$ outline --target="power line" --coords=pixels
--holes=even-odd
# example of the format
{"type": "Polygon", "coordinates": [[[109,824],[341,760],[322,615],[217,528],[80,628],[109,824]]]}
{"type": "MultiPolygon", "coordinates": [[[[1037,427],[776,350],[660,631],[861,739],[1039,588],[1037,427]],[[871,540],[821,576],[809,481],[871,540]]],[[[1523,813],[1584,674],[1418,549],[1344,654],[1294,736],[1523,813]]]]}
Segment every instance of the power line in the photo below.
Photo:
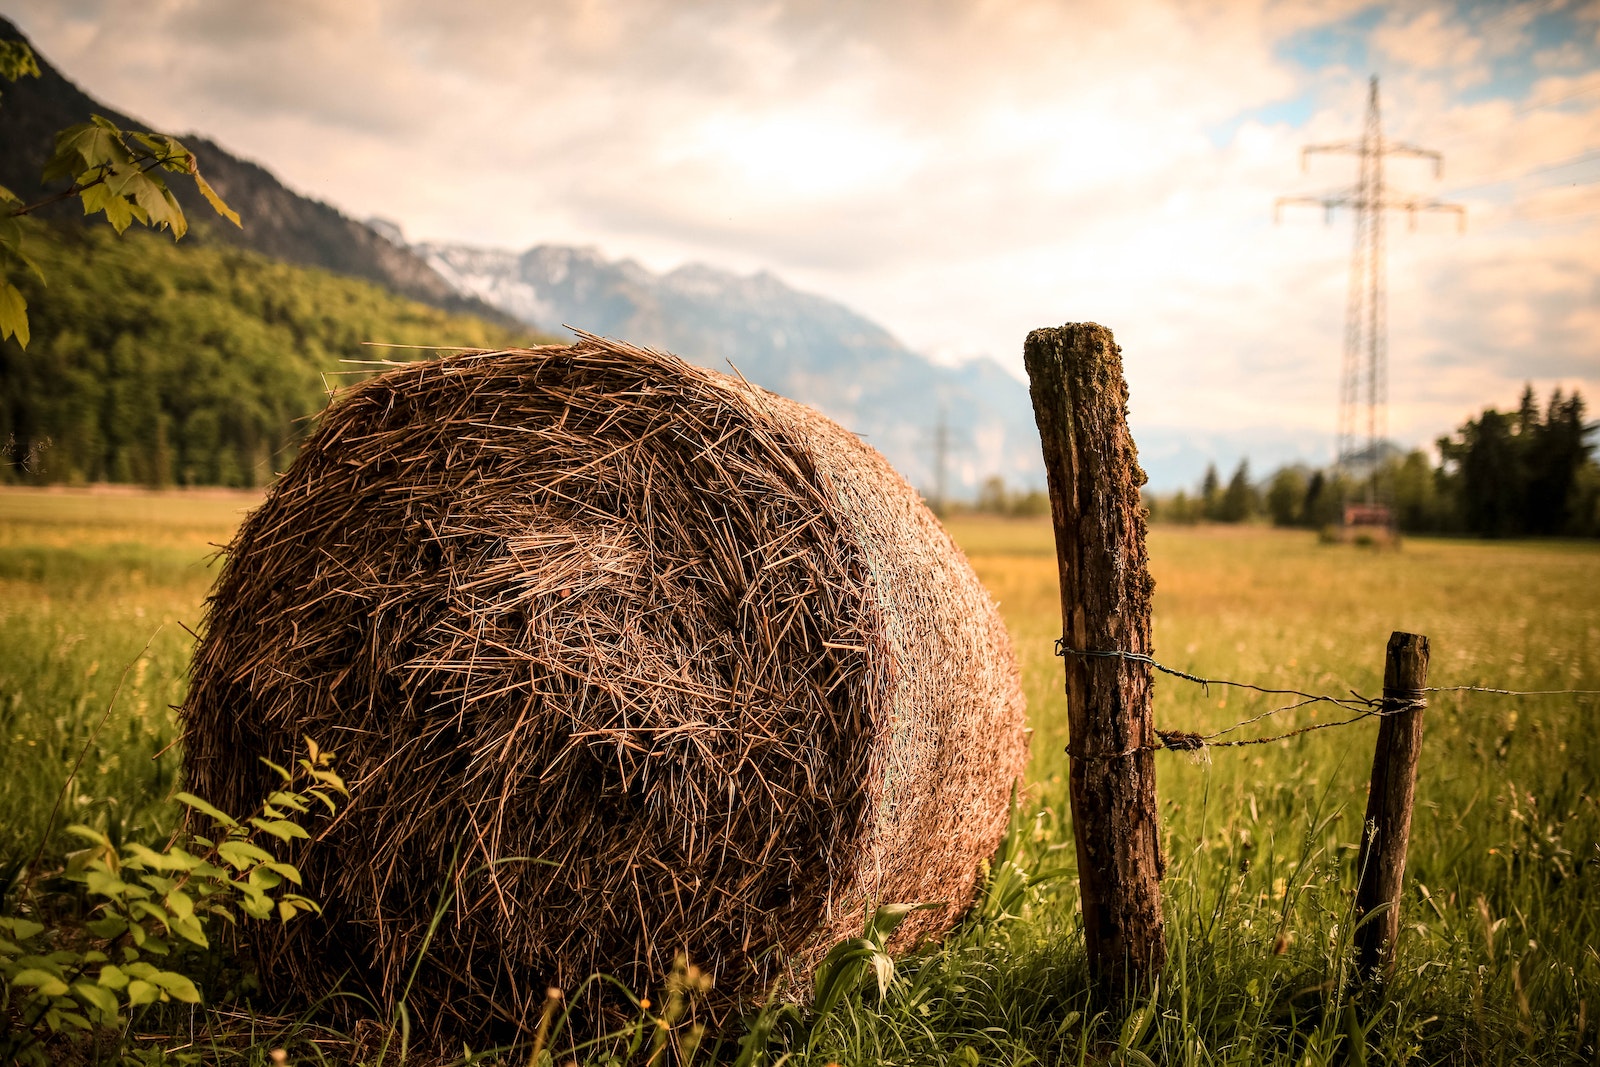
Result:
{"type": "Polygon", "coordinates": [[[1464,192],[1498,185],[1544,174],[1589,162],[1600,158],[1600,148],[1590,147],[1570,156],[1543,164],[1537,164],[1531,169],[1525,169],[1521,166],[1503,169],[1488,177],[1468,185],[1455,187],[1449,191],[1453,196],[1464,192]]]}
{"type": "Polygon", "coordinates": [[[1513,112],[1513,115],[1521,114],[1543,109],[1556,107],[1582,96],[1600,91],[1600,81],[1565,94],[1553,100],[1543,101],[1527,104],[1513,112]]]}
{"type": "Polygon", "coordinates": [[[1516,217],[1529,224],[1537,224],[1600,215],[1600,205],[1594,205],[1566,211],[1534,214],[1525,210],[1516,217]]]}
{"type": "Polygon", "coordinates": [[[1248,690],[1263,694],[1298,698],[1207,734],[1175,729],[1154,729],[1157,742],[1108,753],[1080,753],[1069,747],[1068,753],[1081,760],[1107,760],[1123,758],[1136,753],[1164,749],[1189,752],[1212,748],[1233,748],[1274,743],[1317,731],[1355,724],[1367,718],[1393,715],[1426,707],[1429,693],[1468,693],[1523,697],[1566,696],[1600,696],[1600,689],[1516,690],[1478,685],[1431,686],[1398,694],[1388,691],[1381,698],[1368,698],[1350,690],[1348,696],[1312,693],[1300,689],[1267,687],[1252,683],[1218,678],[1209,678],[1162,664],[1149,654],[1118,650],[1087,650],[1072,648],[1064,635],[1055,640],[1056,657],[1110,658],[1140,665],[1200,686],[1208,696],[1211,685],[1248,690]],[[1222,741],[1217,739],[1277,715],[1319,704],[1329,704],[1353,714],[1346,718],[1318,722],[1270,735],[1222,741]]]}
{"type": "MultiPolygon", "coordinates": [[[[1600,91],[1600,80],[1551,100],[1537,101],[1524,104],[1510,111],[1504,118],[1511,119],[1525,114],[1558,107],[1571,101],[1600,91]]],[[[1494,131],[1479,127],[1460,130],[1446,136],[1436,143],[1442,145],[1452,145],[1465,139],[1483,137],[1494,131]]]]}
{"type": "Polygon", "coordinates": [[[1285,205],[1310,204],[1323,207],[1330,219],[1336,207],[1349,207],[1355,211],[1355,230],[1350,272],[1340,389],[1336,469],[1363,480],[1367,505],[1386,504],[1379,498],[1380,446],[1387,434],[1387,378],[1385,217],[1388,210],[1405,210],[1413,223],[1418,212],[1454,212],[1465,227],[1465,208],[1437,200],[1393,195],[1385,184],[1384,159],[1396,155],[1433,160],[1437,177],[1443,166],[1439,152],[1383,137],[1377,77],[1371,76],[1364,132],[1358,140],[1306,146],[1301,153],[1303,169],[1313,154],[1331,153],[1356,155],[1358,162],[1358,181],[1351,188],[1319,196],[1280,197],[1275,204],[1275,219],[1285,205]],[[1366,449],[1357,450],[1364,408],[1366,449]]]}

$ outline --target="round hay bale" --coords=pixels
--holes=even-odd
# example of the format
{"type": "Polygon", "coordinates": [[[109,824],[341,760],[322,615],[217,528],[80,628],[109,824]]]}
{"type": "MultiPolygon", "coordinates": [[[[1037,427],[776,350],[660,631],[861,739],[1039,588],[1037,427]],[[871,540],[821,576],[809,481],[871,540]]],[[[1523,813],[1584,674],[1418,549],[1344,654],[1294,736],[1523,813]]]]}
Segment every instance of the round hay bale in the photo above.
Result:
{"type": "Polygon", "coordinates": [[[308,736],[338,752],[353,798],[295,854],[326,914],[266,935],[268,972],[315,991],[346,972],[384,999],[403,989],[446,889],[453,893],[412,994],[432,1001],[432,1026],[457,1030],[536,1017],[549,983],[569,989],[603,971],[639,990],[654,989],[679,952],[713,974],[723,1006],[746,1003],[776,979],[802,979],[830,942],[858,933],[868,909],[885,902],[944,902],[904,923],[898,944],[944,932],[971,902],[980,864],[999,842],[1026,751],[1022,698],[1006,630],[968,563],[915,493],[873,449],[811,409],[678,359],[585,335],[576,346],[468,354],[402,367],[348,390],[228,548],[183,709],[188,787],[230,810],[250,809],[273,783],[257,757],[288,763],[308,736]]]}

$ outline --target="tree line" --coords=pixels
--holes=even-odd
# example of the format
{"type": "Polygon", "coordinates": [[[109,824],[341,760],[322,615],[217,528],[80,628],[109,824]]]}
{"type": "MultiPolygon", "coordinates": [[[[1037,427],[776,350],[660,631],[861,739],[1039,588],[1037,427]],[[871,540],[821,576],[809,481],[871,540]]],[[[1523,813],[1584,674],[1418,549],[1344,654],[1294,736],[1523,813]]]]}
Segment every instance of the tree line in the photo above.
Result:
{"type": "MultiPolygon", "coordinates": [[[[1398,528],[1404,532],[1472,535],[1497,538],[1535,536],[1600,537],[1600,466],[1594,459],[1596,425],[1586,421],[1586,403],[1577,390],[1567,396],[1559,387],[1542,407],[1530,384],[1513,411],[1487,409],[1437,441],[1437,464],[1422,450],[1386,452],[1375,473],[1377,496],[1390,504],[1398,528]]],[[[1262,516],[1278,526],[1324,528],[1340,524],[1345,502],[1365,499],[1369,485],[1337,470],[1319,470],[1300,465],[1282,467],[1260,483],[1252,481],[1247,460],[1242,461],[1225,484],[1212,464],[1196,491],[1145,497],[1154,522],[1245,522],[1262,516]]]]}

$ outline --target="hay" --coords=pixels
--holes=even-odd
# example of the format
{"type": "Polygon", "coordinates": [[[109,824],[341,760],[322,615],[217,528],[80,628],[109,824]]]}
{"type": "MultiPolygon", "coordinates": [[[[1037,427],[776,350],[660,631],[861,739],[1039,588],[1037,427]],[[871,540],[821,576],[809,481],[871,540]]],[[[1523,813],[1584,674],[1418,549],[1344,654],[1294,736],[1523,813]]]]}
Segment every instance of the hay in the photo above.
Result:
{"type": "Polygon", "coordinates": [[[291,760],[304,734],[339,752],[354,800],[297,855],[326,919],[294,924],[261,945],[270,972],[308,990],[324,989],[343,972],[387,1000],[403,989],[445,887],[456,892],[412,994],[437,1031],[535,1018],[549,983],[569,989],[598,970],[641,990],[655,988],[679,951],[712,972],[724,1006],[746,1003],[774,978],[802,978],[831,941],[859,932],[865,909],[879,902],[949,902],[906,921],[899,944],[945,931],[970,902],[980,861],[997,845],[1026,746],[1016,669],[1002,621],[962,555],[913,492],[874,450],[808,408],[674,358],[587,336],[574,346],[469,354],[408,366],[356,386],[339,401],[228,549],[183,710],[189,788],[231,809],[249,808],[270,784],[256,757],[291,760]]]}

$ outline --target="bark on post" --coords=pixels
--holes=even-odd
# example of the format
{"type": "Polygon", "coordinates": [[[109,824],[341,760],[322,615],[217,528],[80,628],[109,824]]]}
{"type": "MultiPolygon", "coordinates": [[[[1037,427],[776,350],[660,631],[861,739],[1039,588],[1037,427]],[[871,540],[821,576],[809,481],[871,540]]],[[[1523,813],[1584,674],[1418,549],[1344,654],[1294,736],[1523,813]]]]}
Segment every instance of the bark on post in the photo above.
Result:
{"type": "Polygon", "coordinates": [[[1424,696],[1430,652],[1428,637],[1395,631],[1387,644],[1383,699],[1385,711],[1379,729],[1358,864],[1360,878],[1356,899],[1357,926],[1355,936],[1359,973],[1364,977],[1384,978],[1392,967],[1400,925],[1400,904],[1414,800],[1417,767],[1423,731],[1424,696]],[[1384,913],[1368,918],[1374,910],[1389,905],[1384,913]]]}
{"type": "Polygon", "coordinates": [[[1030,332],[1023,353],[1045,461],[1059,564],[1069,721],[1070,793],[1089,964],[1099,991],[1112,999],[1147,988],[1166,961],[1159,881],[1163,870],[1156,799],[1150,668],[1122,658],[1081,654],[1107,651],[1149,654],[1151,580],[1147,567],[1145,515],[1138,495],[1145,478],[1126,424],[1127,388],[1112,331],[1086,323],[1030,332]]]}

